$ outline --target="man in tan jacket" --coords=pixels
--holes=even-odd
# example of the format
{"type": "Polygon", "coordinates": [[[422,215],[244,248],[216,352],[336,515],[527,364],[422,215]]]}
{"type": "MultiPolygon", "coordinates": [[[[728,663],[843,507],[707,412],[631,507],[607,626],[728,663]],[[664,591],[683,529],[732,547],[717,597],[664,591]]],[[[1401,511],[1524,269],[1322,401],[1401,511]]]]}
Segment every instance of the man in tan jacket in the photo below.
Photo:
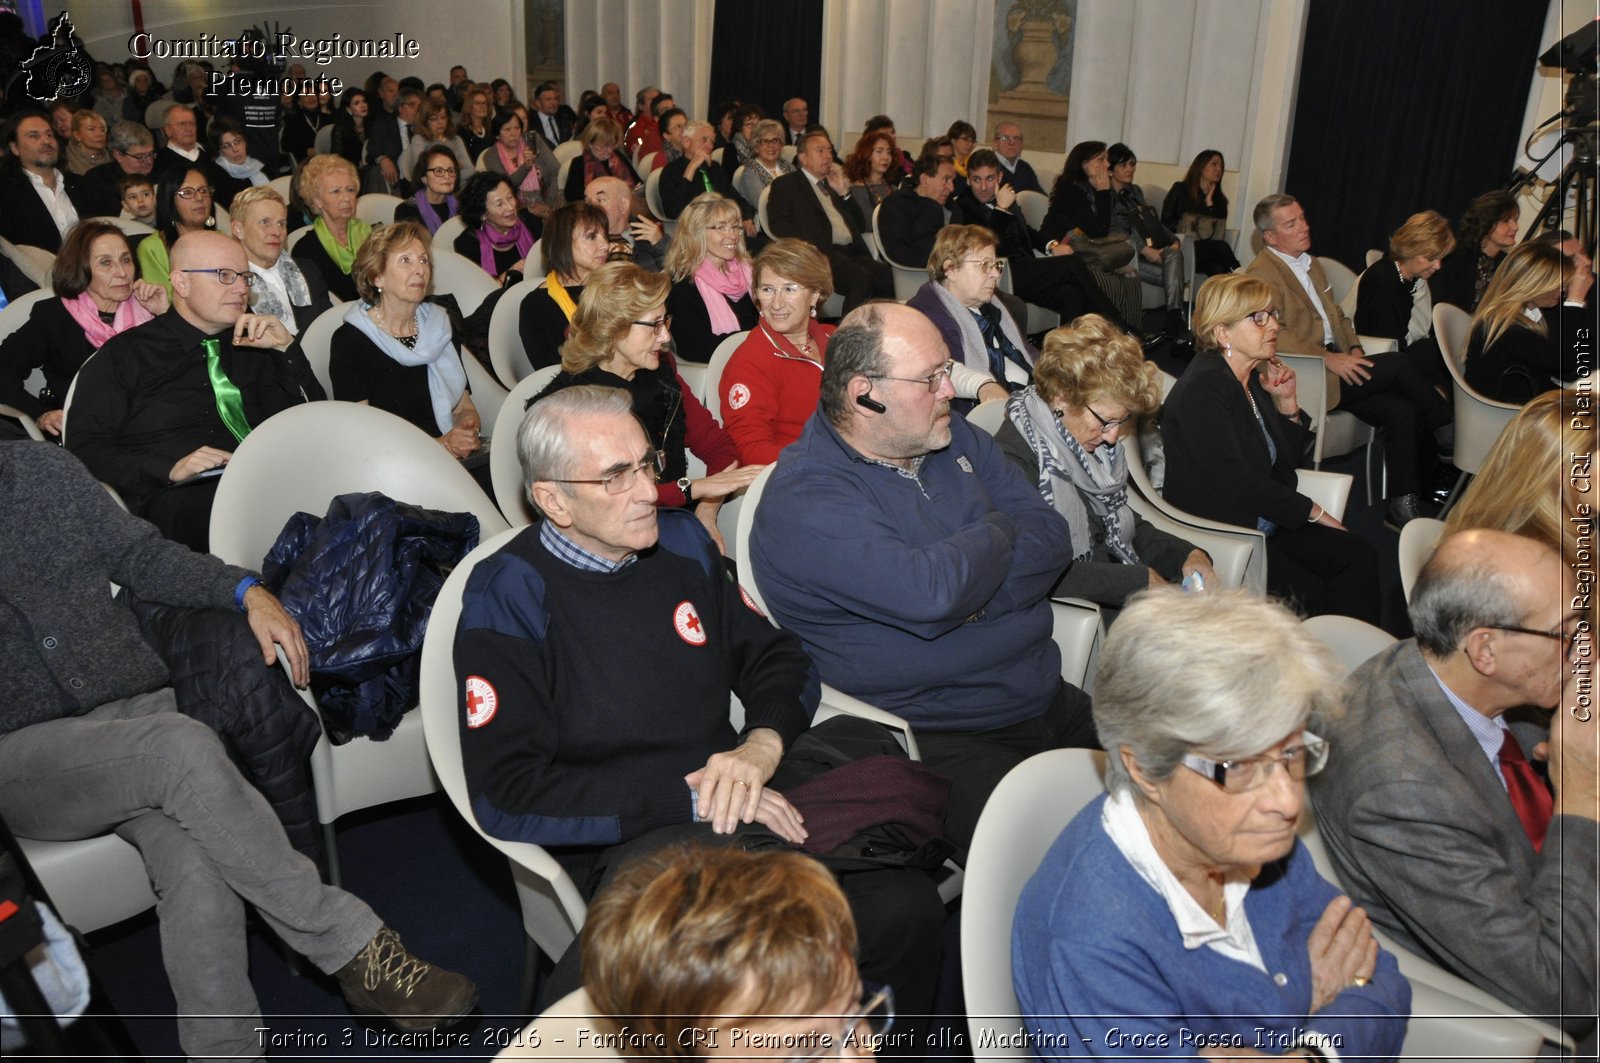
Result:
{"type": "Polygon", "coordinates": [[[1310,255],[1311,231],[1302,207],[1292,196],[1272,194],[1259,201],[1253,215],[1265,247],[1245,270],[1270,285],[1281,323],[1277,349],[1285,353],[1319,355],[1324,359],[1329,408],[1342,408],[1383,432],[1388,479],[1390,523],[1397,526],[1423,514],[1421,509],[1423,477],[1435,465],[1435,436],[1452,421],[1451,405],[1403,357],[1367,356],[1353,326],[1333,296],[1322,264],[1310,255]]]}

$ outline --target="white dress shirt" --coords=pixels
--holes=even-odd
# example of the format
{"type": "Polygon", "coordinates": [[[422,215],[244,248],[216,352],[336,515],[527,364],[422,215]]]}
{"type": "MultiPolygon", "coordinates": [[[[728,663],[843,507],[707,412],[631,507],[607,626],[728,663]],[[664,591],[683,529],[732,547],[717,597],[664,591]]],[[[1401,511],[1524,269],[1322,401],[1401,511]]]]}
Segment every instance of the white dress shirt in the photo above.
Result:
{"type": "Polygon", "coordinates": [[[1323,343],[1325,347],[1334,342],[1334,336],[1332,328],[1322,301],[1314,286],[1309,272],[1312,262],[1309,252],[1303,252],[1299,255],[1291,257],[1273,248],[1268,248],[1276,255],[1291,269],[1310,299],[1312,305],[1321,319],[1324,327],[1323,343]]]}

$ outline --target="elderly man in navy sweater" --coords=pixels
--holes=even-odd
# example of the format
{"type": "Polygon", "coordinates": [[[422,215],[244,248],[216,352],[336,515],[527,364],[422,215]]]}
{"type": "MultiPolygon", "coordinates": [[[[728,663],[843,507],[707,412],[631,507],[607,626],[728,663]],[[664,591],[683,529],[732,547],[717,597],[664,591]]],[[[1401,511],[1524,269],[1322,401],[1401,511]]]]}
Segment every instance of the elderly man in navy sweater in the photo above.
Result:
{"type": "Polygon", "coordinates": [[[1005,772],[1030,755],[1053,747],[1097,747],[1088,696],[1062,681],[1047,595],[1073,556],[1067,524],[999,452],[987,434],[950,415],[949,353],[932,323],[915,310],[895,304],[869,304],[848,316],[829,344],[819,407],[798,440],[782,453],[755,517],[750,558],[777,621],[800,636],[825,682],[911,722],[925,762],[953,780],[945,835],[965,851],[987,796],[1005,772]]]}
{"type": "MultiPolygon", "coordinates": [[[[788,745],[809,725],[820,694],[813,668],[796,637],[771,625],[750,603],[704,528],[692,515],[657,508],[658,457],[623,390],[587,386],[570,388],[533,405],[518,432],[518,450],[531,499],[545,518],[475,568],[467,584],[455,647],[464,767],[475,816],[490,835],[545,845],[588,897],[628,859],[679,841],[761,847],[805,842],[804,818],[770,782],[788,745]],[[730,694],[738,694],[746,715],[742,730],[730,723],[730,694]]],[[[943,912],[933,880],[918,870],[854,871],[840,878],[860,925],[863,977],[892,985],[908,1012],[931,1007],[943,912]]],[[[558,968],[554,984],[564,990],[575,973],[575,947],[558,968]]]]}

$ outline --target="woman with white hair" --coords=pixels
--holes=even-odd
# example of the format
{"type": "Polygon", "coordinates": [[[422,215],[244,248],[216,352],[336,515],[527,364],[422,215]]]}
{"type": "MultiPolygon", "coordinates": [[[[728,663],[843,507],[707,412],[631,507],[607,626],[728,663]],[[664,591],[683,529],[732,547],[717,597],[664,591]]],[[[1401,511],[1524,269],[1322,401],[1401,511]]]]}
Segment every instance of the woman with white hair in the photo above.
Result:
{"type": "Polygon", "coordinates": [[[1096,679],[1093,720],[1108,755],[1107,794],[1087,806],[1059,837],[1022,893],[1013,929],[1013,976],[1028,1031],[1050,1037],[1051,1054],[1073,1055],[1080,1044],[1093,1053],[1142,1055],[1159,1046],[1205,1057],[1387,1058],[1398,1053],[1410,1010],[1410,988],[1391,955],[1378,948],[1367,914],[1320,876],[1296,834],[1305,803],[1304,779],[1325,764],[1329,746],[1313,729],[1336,708],[1342,671],[1330,652],[1283,605],[1239,591],[1200,596],[1163,588],[1135,597],[1108,634],[1096,679]]]}

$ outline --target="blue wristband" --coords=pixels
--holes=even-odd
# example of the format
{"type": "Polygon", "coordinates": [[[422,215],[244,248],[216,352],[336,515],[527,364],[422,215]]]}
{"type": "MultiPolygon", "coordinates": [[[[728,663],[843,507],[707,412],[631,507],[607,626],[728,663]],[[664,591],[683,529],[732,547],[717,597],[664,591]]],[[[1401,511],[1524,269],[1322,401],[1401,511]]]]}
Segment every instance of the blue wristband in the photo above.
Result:
{"type": "Polygon", "coordinates": [[[245,611],[244,600],[246,594],[250,588],[261,584],[260,579],[254,575],[246,575],[238,584],[234,592],[234,598],[237,609],[241,612],[245,611]]]}

